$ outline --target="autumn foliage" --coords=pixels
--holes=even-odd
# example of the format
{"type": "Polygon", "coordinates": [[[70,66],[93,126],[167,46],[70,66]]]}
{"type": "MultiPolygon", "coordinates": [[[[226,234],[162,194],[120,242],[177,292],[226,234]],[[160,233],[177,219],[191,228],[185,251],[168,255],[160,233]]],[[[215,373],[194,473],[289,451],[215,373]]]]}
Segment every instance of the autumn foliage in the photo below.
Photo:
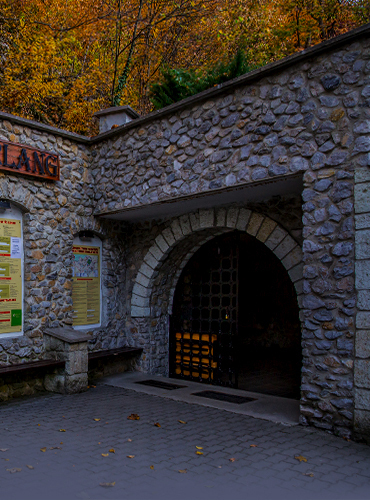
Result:
{"type": "Polygon", "coordinates": [[[150,100],[150,86],[162,78],[164,68],[180,71],[194,71],[200,75],[208,75],[219,61],[231,60],[239,50],[243,51],[249,67],[260,66],[347,31],[369,21],[370,9],[368,0],[37,0],[0,0],[0,109],[18,115],[88,135],[96,133],[96,124],[93,119],[94,112],[112,105],[129,104],[140,113],[145,113],[154,108],[150,100]]]}

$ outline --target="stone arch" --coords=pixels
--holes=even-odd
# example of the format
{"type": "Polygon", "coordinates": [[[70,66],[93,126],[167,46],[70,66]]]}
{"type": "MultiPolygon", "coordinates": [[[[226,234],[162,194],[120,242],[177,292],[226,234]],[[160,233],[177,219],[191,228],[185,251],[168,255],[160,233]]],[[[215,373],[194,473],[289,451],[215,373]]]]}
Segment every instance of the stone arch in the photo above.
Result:
{"type": "Polygon", "coordinates": [[[19,208],[22,212],[26,213],[32,211],[35,201],[35,197],[25,188],[17,183],[11,183],[6,179],[1,182],[0,187],[0,198],[8,201],[12,203],[19,208]]]}
{"type": "Polygon", "coordinates": [[[211,229],[215,230],[210,237],[208,233],[203,242],[198,242],[186,254],[174,277],[170,294],[170,309],[171,307],[176,284],[183,268],[195,252],[207,241],[211,238],[226,231],[237,230],[244,231],[255,237],[269,248],[281,262],[287,271],[293,283],[297,293],[299,305],[301,305],[303,264],[302,263],[302,251],[300,246],[283,227],[269,217],[245,208],[229,207],[230,208],[203,209],[196,212],[177,217],[159,234],[145,256],[134,282],[131,301],[131,317],[141,318],[150,317],[151,313],[150,303],[154,281],[162,264],[172,250],[188,236],[197,232],[211,229]]]}
{"type": "Polygon", "coordinates": [[[71,231],[73,236],[77,236],[80,231],[91,231],[98,237],[103,240],[108,237],[107,230],[101,223],[100,221],[92,217],[76,216],[71,225],[71,231]]]}

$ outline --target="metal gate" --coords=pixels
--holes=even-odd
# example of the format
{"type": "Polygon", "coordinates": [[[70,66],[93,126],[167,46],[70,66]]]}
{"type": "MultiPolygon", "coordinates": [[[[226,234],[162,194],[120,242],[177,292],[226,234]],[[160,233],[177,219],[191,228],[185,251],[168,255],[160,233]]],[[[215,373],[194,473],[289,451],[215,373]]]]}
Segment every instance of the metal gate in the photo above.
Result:
{"type": "Polygon", "coordinates": [[[181,276],[175,293],[173,314],[170,319],[170,376],[173,377],[233,387],[237,387],[238,381],[237,365],[238,307],[239,241],[237,233],[231,233],[207,244],[194,255],[185,268],[181,276]]]}

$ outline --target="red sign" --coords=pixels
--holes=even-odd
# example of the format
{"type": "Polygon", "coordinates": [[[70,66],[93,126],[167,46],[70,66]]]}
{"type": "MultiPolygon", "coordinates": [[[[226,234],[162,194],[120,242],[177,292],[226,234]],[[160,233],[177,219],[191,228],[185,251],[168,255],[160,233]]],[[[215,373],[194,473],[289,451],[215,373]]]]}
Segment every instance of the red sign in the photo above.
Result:
{"type": "Polygon", "coordinates": [[[0,170],[3,170],[18,174],[26,175],[44,179],[57,181],[60,177],[59,157],[57,154],[40,150],[27,146],[0,140],[0,170]]]}

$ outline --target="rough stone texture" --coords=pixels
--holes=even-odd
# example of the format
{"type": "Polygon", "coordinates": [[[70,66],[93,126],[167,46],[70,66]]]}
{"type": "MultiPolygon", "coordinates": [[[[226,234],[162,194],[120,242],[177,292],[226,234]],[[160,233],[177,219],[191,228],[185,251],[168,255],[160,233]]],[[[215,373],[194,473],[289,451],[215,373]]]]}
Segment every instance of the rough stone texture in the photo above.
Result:
{"type": "Polygon", "coordinates": [[[155,114],[137,125],[132,124],[102,137],[89,146],[49,132],[3,120],[0,124],[0,138],[58,152],[61,157],[61,181],[53,184],[0,173],[0,197],[16,202],[29,211],[24,216],[25,267],[25,335],[20,338],[0,341],[0,366],[43,357],[42,331],[44,327],[61,327],[72,323],[71,269],[73,235],[84,229],[92,229],[103,238],[102,280],[104,317],[102,327],[91,332],[90,350],[131,344],[145,349],[137,368],[154,373],[165,373],[168,354],[168,317],[177,280],[187,261],[201,245],[216,235],[229,230],[246,231],[259,239],[282,260],[300,295],[303,363],[302,374],[301,423],[314,425],[347,437],[354,428],[363,430],[368,418],[366,409],[357,409],[354,388],[354,363],[356,367],[356,387],[369,390],[361,365],[370,360],[365,340],[368,329],[370,277],[368,234],[370,227],[370,144],[368,123],[370,118],[370,42],[365,34],[357,42],[337,47],[269,74],[263,73],[251,83],[235,86],[222,94],[204,96],[203,100],[187,101],[173,112],[155,114]],[[300,176],[303,181],[302,201],[297,190],[272,197],[266,193],[240,203],[177,216],[134,223],[122,223],[94,217],[93,213],[105,213],[193,195],[205,196],[215,190],[230,190],[242,186],[255,193],[254,186],[300,176]],[[298,246],[302,246],[302,262],[298,246]]]}

